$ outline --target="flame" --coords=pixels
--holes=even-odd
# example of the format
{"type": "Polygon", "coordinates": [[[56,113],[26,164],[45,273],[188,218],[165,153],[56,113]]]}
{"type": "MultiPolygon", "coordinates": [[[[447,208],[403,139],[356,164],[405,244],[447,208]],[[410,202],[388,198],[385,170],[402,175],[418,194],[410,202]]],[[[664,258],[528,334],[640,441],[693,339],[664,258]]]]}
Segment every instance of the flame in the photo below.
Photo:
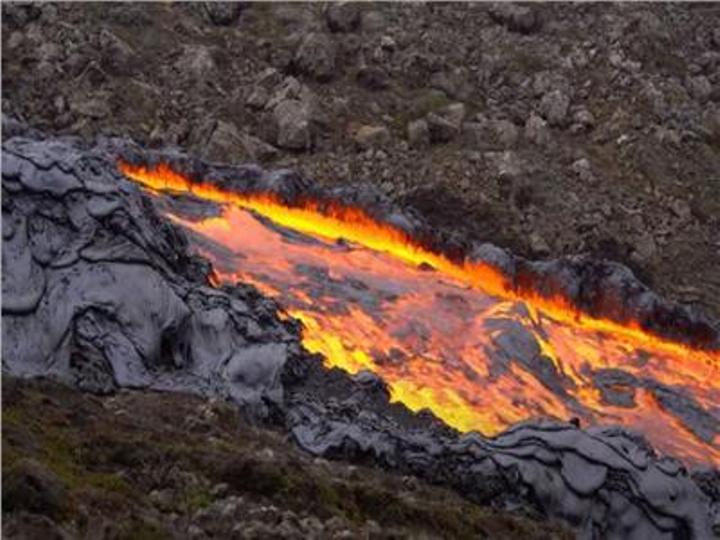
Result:
{"type": "Polygon", "coordinates": [[[167,191],[185,193],[222,205],[222,215],[197,221],[171,214],[175,221],[198,235],[200,250],[215,263],[217,281],[247,280],[267,294],[277,297],[289,315],[303,321],[303,346],[326,357],[326,364],[354,373],[365,369],[378,373],[389,385],[392,398],[417,411],[427,407],[449,424],[463,431],[476,429],[492,435],[516,422],[541,415],[565,419],[576,416],[590,423],[621,423],[641,430],[657,447],[695,462],[720,463],[720,437],[715,433],[701,438],[660,403],[652,390],[660,385],[686,395],[716,418],[720,409],[720,351],[701,350],[649,333],[635,321],[619,322],[587,316],[561,297],[546,298],[532,291],[512,289],[510,281],[494,267],[478,262],[456,262],[417,243],[405,231],[375,220],[364,211],[335,203],[305,200],[290,206],[273,193],[241,193],[224,190],[208,182],[194,182],[163,164],[148,168],[120,162],[118,167],[126,175],[156,194],[167,191]],[[619,388],[629,396],[630,404],[607,403],[593,379],[593,372],[618,369],[638,381],[637,388],[619,388]],[[282,227],[321,240],[315,244],[291,241],[251,217],[257,213],[282,227]],[[226,248],[222,254],[213,245],[226,248]]]}

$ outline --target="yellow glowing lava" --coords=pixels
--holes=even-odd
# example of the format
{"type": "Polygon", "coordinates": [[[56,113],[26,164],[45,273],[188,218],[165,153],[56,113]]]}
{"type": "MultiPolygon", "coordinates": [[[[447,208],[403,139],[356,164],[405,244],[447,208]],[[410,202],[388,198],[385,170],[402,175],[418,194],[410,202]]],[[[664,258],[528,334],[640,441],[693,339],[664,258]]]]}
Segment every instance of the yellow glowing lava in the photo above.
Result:
{"type": "Polygon", "coordinates": [[[366,369],[378,373],[389,385],[392,397],[415,411],[427,407],[453,427],[493,434],[514,423],[535,416],[552,416],[566,419],[581,412],[587,422],[624,424],[642,429],[656,446],[693,461],[720,463],[720,440],[701,441],[658,403],[651,391],[637,389],[632,408],[605,403],[588,372],[619,368],[639,379],[647,377],[667,387],[680,389],[713,414],[720,410],[720,350],[701,350],[652,334],[633,321],[618,322],[587,316],[563,298],[542,296],[530,290],[513,289],[508,279],[494,268],[480,262],[456,262],[417,243],[402,230],[377,221],[361,210],[328,202],[305,200],[289,206],[273,194],[229,192],[209,183],[192,181],[163,164],[151,168],[120,163],[120,169],[129,177],[154,192],[188,193],[223,205],[223,215],[193,223],[176,215],[176,222],[246,257],[228,268],[215,261],[218,281],[242,280],[279,299],[289,315],[303,321],[303,346],[326,357],[327,364],[354,373],[366,369]],[[309,282],[295,275],[297,263],[328,268],[327,280],[361,277],[366,281],[383,280],[405,291],[396,301],[383,304],[380,313],[349,302],[338,310],[333,300],[305,290],[309,282]],[[497,318],[520,325],[532,334],[542,356],[563,379],[564,397],[513,360],[503,372],[493,371],[488,351],[497,350],[501,332],[488,330],[487,322],[497,318]],[[333,242],[342,239],[368,250],[334,250],[327,247],[289,245],[237,208],[257,213],[284,227],[333,242]],[[448,309],[446,297],[460,298],[460,308],[448,309]],[[423,321],[421,332],[407,326],[413,317],[423,321]],[[421,270],[420,265],[434,267],[434,273],[421,270]],[[402,362],[392,362],[393,355],[401,355],[402,362]]]}

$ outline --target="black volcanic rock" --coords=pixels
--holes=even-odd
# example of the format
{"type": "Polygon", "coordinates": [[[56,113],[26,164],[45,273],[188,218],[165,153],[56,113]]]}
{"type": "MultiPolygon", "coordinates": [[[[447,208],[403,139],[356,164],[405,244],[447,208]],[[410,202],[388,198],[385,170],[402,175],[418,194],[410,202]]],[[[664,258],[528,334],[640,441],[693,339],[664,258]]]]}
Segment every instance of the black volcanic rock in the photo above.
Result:
{"type": "MultiPolygon", "coordinates": [[[[207,268],[190,255],[184,233],[160,217],[153,202],[115,169],[118,155],[136,162],[166,161],[198,178],[209,178],[235,189],[270,189],[291,199],[303,193],[323,194],[302,177],[286,172],[267,172],[255,167],[215,167],[178,154],[147,154],[127,141],[101,140],[91,148],[74,139],[14,138],[3,143],[3,373],[25,377],[50,376],[98,394],[125,387],[182,391],[229,398],[242,406],[253,418],[271,420],[284,426],[303,449],[321,456],[363,461],[451,486],[479,502],[562,519],[576,528],[581,537],[709,538],[718,512],[716,476],[702,474],[698,484],[677,460],[657,457],[642,437],[620,428],[598,427],[583,430],[567,422],[524,422],[491,439],[476,433],[460,435],[428,414],[415,415],[399,404],[389,404],[387,391],[373,378],[324,368],[321,359],[302,350],[297,323],[279,320],[274,303],[245,285],[212,288],[207,281],[207,268]]],[[[532,286],[549,293],[560,292],[590,311],[616,305],[609,296],[598,300],[592,288],[610,287],[618,279],[626,298],[618,313],[638,315],[664,332],[668,318],[685,318],[688,329],[710,327],[681,308],[665,305],[621,267],[577,259],[535,264],[489,248],[474,251],[507,270],[517,287],[532,286]]],[[[421,217],[394,207],[368,192],[364,195],[377,203],[375,215],[398,222],[422,237],[426,232],[421,217]]],[[[339,193],[341,201],[352,195],[339,193]]]]}

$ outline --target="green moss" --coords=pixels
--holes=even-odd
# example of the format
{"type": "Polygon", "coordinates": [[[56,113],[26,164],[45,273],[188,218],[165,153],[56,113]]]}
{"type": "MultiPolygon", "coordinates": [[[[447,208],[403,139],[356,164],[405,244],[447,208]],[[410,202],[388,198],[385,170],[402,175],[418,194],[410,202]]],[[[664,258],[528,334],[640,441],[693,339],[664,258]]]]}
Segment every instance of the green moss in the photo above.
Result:
{"type": "Polygon", "coordinates": [[[510,67],[515,71],[525,74],[533,74],[546,69],[546,61],[542,56],[530,50],[524,48],[520,48],[515,51],[510,60],[510,67]]]}
{"type": "Polygon", "coordinates": [[[11,407],[3,407],[2,412],[0,415],[0,418],[4,426],[20,427],[26,427],[26,420],[25,416],[19,408],[11,407]]]}
{"type": "Polygon", "coordinates": [[[131,489],[125,480],[117,474],[95,473],[88,473],[82,478],[82,482],[86,484],[101,490],[125,495],[130,493],[131,489]]]}
{"type": "Polygon", "coordinates": [[[212,503],[213,499],[208,490],[204,488],[194,488],[186,493],[184,499],[184,505],[188,510],[193,511],[199,510],[207,507],[212,503]]]}

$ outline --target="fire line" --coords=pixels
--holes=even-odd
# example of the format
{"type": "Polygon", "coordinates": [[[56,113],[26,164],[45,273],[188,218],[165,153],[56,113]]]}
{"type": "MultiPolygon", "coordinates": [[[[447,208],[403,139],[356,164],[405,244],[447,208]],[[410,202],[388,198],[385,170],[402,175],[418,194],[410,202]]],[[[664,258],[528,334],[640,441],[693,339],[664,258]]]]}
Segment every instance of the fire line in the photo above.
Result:
{"type": "Polygon", "coordinates": [[[304,200],[290,206],[272,193],[242,193],[227,191],[209,183],[193,181],[164,164],[148,167],[119,162],[121,172],[155,194],[166,192],[187,193],[222,206],[222,216],[196,221],[170,216],[181,225],[214,242],[246,257],[229,263],[207,248],[202,251],[215,263],[221,280],[241,279],[282,300],[289,314],[303,322],[303,343],[308,350],[324,354],[327,364],[353,373],[365,368],[379,374],[389,385],[393,398],[416,410],[427,407],[455,428],[494,434],[513,423],[535,416],[579,416],[592,423],[618,422],[641,429],[659,448],[692,461],[720,463],[720,435],[700,437],[662,407],[660,385],[691,395],[697,404],[715,414],[720,407],[720,390],[714,382],[720,374],[720,351],[698,349],[648,332],[635,322],[621,323],[582,314],[563,297],[546,298],[531,291],[513,289],[508,279],[492,266],[472,261],[456,262],[417,243],[404,231],[377,221],[362,210],[336,203],[304,200]],[[324,240],[342,240],[365,249],[348,253],[325,247],[306,248],[285,244],[246,212],[254,212],[287,229],[324,240]],[[403,293],[370,309],[363,306],[365,292],[350,291],[362,300],[337,303],[348,291],[327,292],[328,282],[341,288],[354,279],[371,284],[371,291],[399,290],[403,293]],[[521,358],[526,347],[528,358],[542,357],[563,384],[537,378],[529,367],[512,360],[499,370],[499,358],[521,358]],[[619,380],[599,389],[588,373],[599,373],[621,368],[640,381],[632,391],[619,380]],[[297,268],[314,269],[327,266],[329,273],[320,280],[310,269],[298,287],[297,268]],[[618,402],[607,402],[611,393],[618,402]],[[440,312],[443,320],[432,320],[440,312]],[[429,265],[435,272],[421,270],[429,265]]]}

